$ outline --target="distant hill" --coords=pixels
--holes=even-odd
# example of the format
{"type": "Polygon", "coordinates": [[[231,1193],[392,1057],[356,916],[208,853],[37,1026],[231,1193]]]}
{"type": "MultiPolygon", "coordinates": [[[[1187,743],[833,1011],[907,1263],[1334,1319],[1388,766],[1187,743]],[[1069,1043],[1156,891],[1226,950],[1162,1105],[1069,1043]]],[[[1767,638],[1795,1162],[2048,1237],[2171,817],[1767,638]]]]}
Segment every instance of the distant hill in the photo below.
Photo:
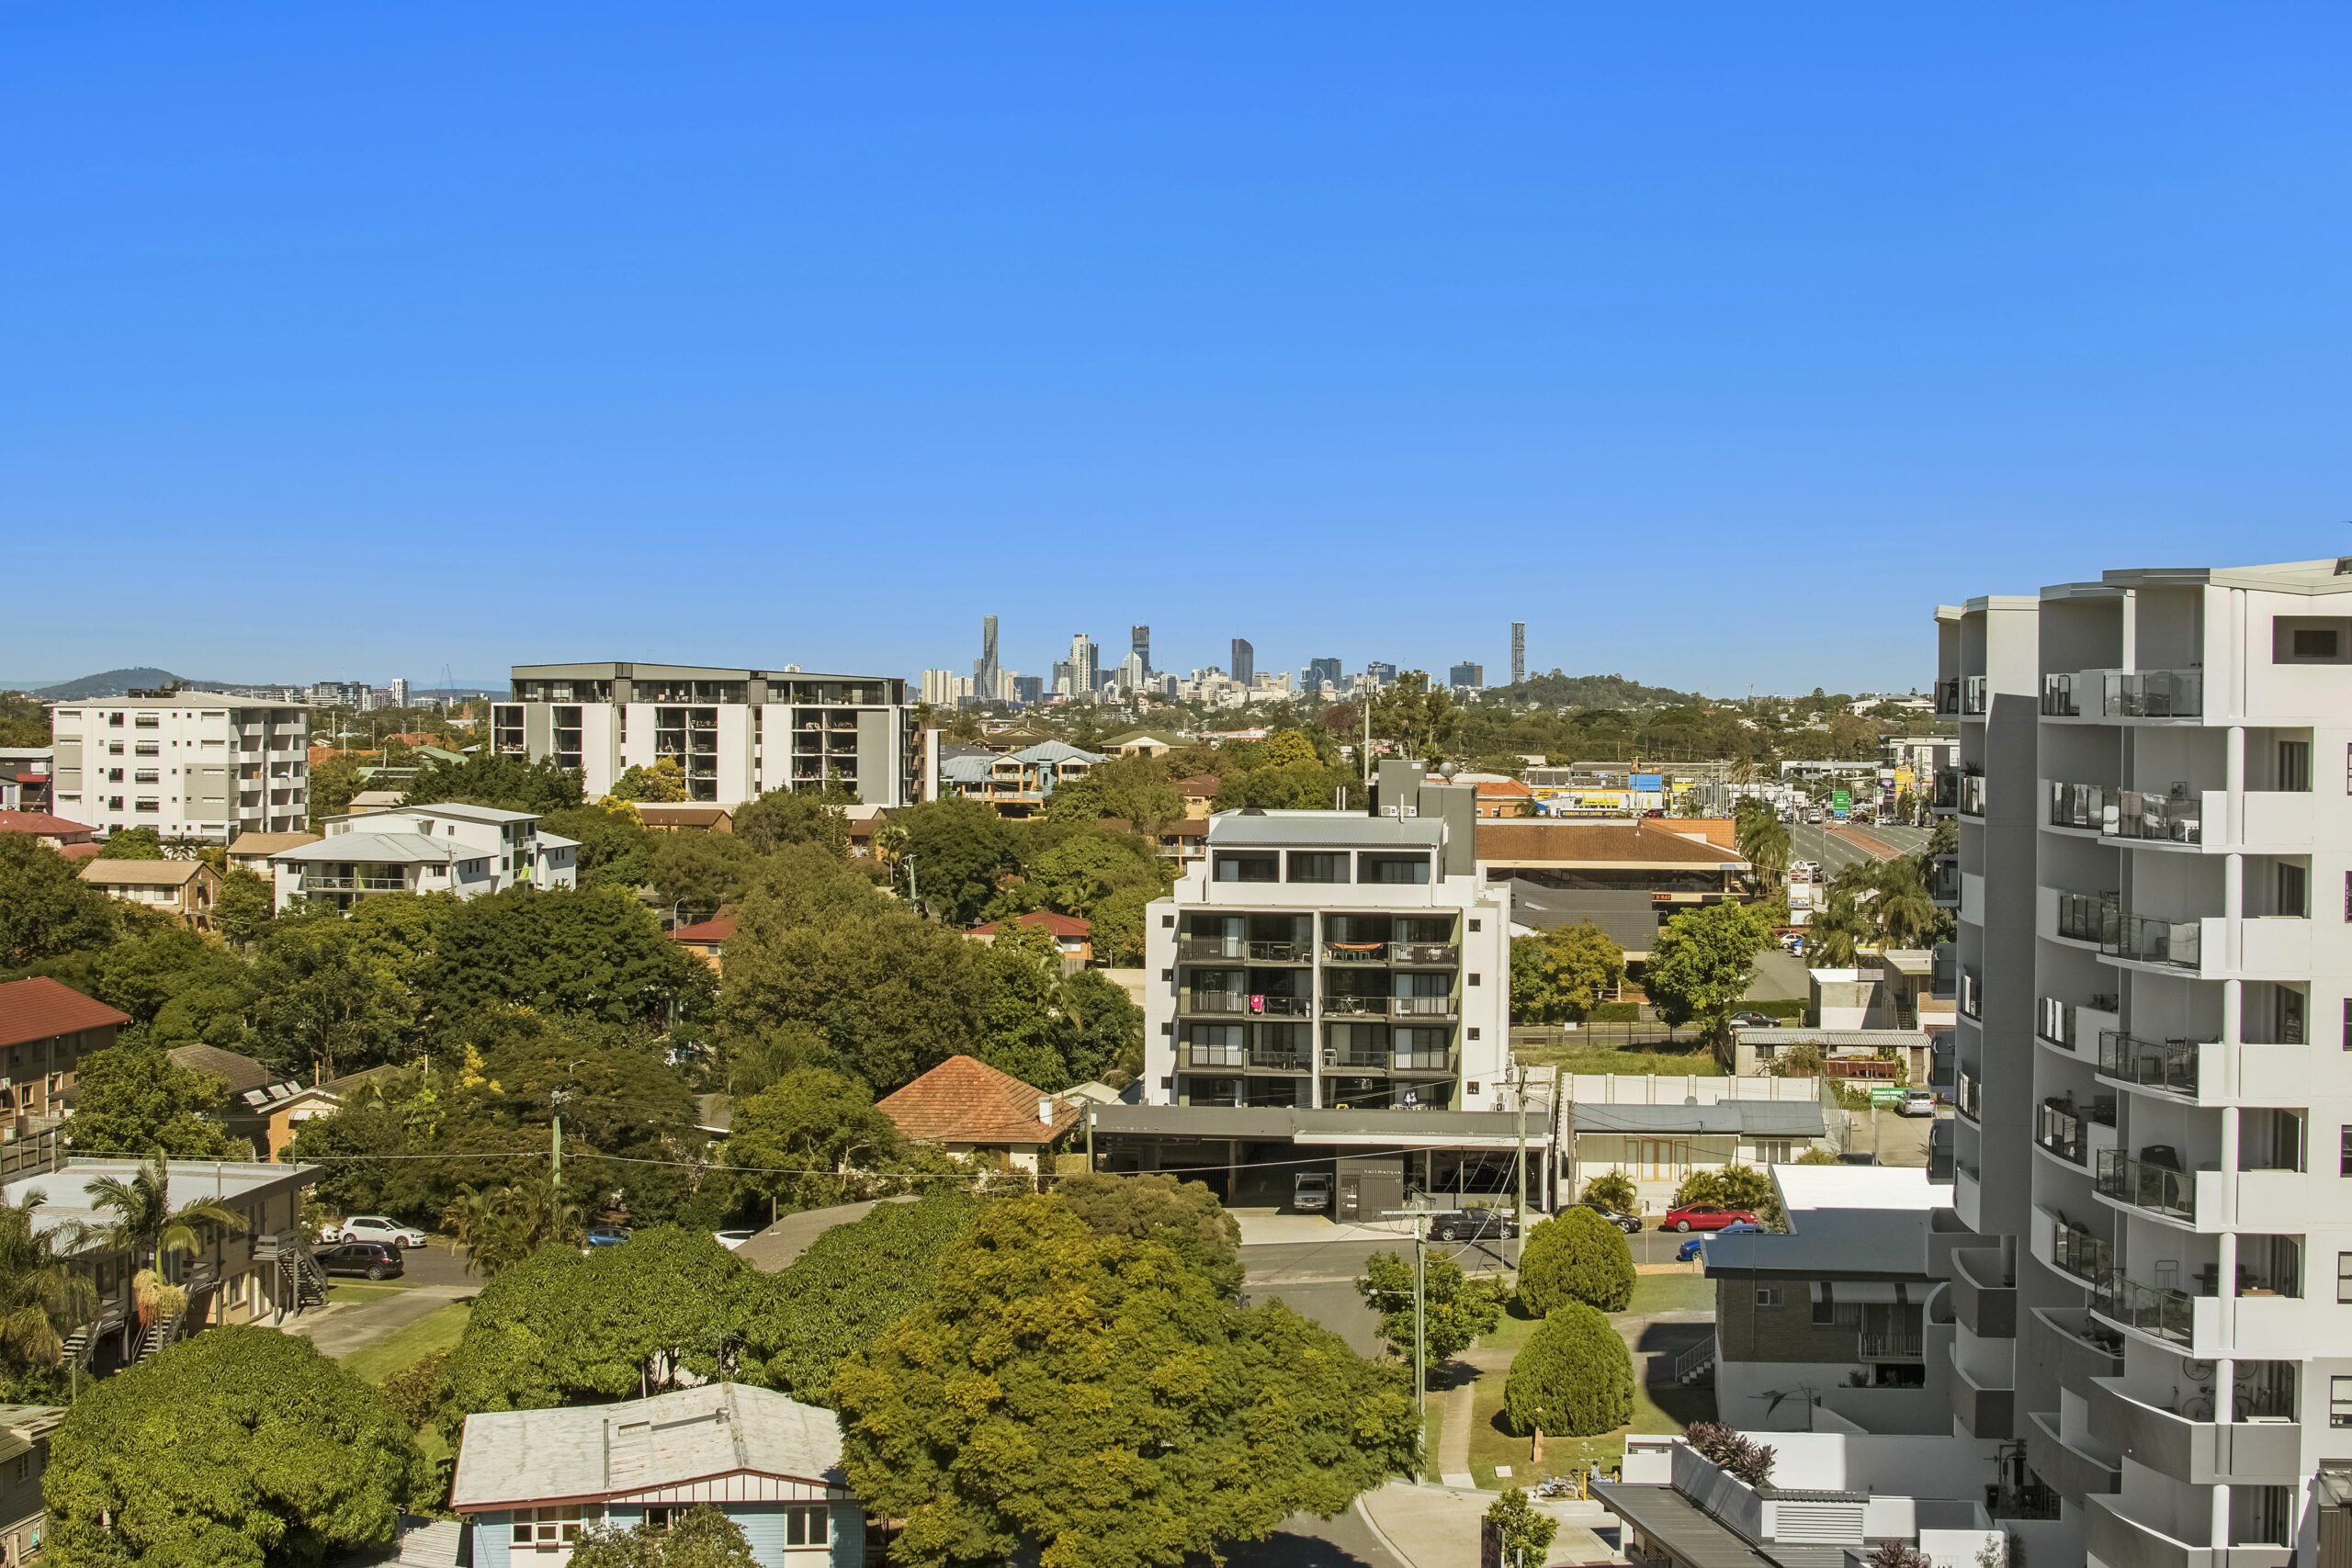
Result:
{"type": "Polygon", "coordinates": [[[218,687],[222,682],[200,681],[175,675],[169,671],[153,667],[134,667],[111,670],[40,689],[30,694],[50,701],[74,701],[122,694],[133,689],[153,689],[175,682],[192,688],[218,687]]]}
{"type": "Polygon", "coordinates": [[[1518,685],[1489,688],[1481,694],[1484,698],[1534,702],[1546,706],[1633,709],[1678,706],[1704,703],[1700,694],[1648,686],[1617,674],[1568,676],[1555,669],[1544,675],[1532,675],[1518,685]]]}

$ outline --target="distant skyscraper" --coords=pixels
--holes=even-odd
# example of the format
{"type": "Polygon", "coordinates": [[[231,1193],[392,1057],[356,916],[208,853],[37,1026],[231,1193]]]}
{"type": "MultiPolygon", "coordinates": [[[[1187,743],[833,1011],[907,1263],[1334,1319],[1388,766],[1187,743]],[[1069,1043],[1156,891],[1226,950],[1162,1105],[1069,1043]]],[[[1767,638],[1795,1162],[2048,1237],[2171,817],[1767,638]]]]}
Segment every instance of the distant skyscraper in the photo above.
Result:
{"type": "Polygon", "coordinates": [[[390,682],[390,701],[393,707],[404,708],[410,705],[410,682],[406,677],[395,677],[390,682]]]}
{"type": "Polygon", "coordinates": [[[1083,633],[1073,634],[1068,660],[1069,677],[1065,689],[1074,695],[1091,695],[1100,684],[1099,651],[1096,644],[1083,633]]]}
{"type": "Polygon", "coordinates": [[[1385,687],[1394,683],[1396,677],[1396,667],[1392,663],[1374,661],[1366,664],[1365,673],[1376,686],[1385,687]]]}
{"type": "Polygon", "coordinates": [[[1252,644],[1245,638],[1236,637],[1231,640],[1229,674],[1233,680],[1246,686],[1251,684],[1254,679],[1254,651],[1252,644]]]}
{"type": "Polygon", "coordinates": [[[984,616],[981,657],[974,665],[972,689],[973,695],[982,701],[1005,701],[999,650],[998,616],[989,615],[984,616]]]}
{"type": "Polygon", "coordinates": [[[1484,682],[1483,666],[1474,662],[1456,663],[1449,671],[1448,683],[1453,689],[1476,691],[1483,688],[1484,682]]]}
{"type": "Polygon", "coordinates": [[[1514,621],[1511,625],[1511,648],[1510,654],[1512,684],[1516,686],[1524,682],[1526,677],[1525,658],[1525,623],[1514,621]]]}
{"type": "Polygon", "coordinates": [[[1150,637],[1151,627],[1148,625],[1131,626],[1131,652],[1141,663],[1142,670],[1148,674],[1151,668],[1150,637]]]}
{"type": "Polygon", "coordinates": [[[1012,700],[1023,705],[1035,705],[1042,703],[1045,694],[1044,677],[1015,675],[1010,681],[1012,695],[1012,700]]]}
{"type": "Polygon", "coordinates": [[[1326,682],[1336,688],[1343,682],[1343,672],[1340,660],[1335,657],[1313,659],[1306,672],[1306,682],[1310,690],[1317,688],[1326,682]]]}

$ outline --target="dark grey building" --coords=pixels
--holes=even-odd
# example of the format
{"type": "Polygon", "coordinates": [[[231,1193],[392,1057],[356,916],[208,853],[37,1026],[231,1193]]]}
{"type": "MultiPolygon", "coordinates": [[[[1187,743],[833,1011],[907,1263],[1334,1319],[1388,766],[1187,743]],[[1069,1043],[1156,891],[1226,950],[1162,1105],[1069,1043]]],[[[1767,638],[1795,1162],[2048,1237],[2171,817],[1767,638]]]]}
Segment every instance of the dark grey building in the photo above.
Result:
{"type": "Polygon", "coordinates": [[[1236,637],[1231,640],[1229,673],[1232,679],[1245,685],[1251,683],[1254,679],[1254,651],[1252,644],[1245,638],[1236,637]]]}

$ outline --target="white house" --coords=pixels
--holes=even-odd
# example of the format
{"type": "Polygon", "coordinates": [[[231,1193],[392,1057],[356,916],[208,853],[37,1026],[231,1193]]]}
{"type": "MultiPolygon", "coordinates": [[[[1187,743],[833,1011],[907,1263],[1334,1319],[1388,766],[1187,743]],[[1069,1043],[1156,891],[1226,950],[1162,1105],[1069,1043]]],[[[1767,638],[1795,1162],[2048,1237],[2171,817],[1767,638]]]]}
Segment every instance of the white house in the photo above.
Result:
{"type": "Polygon", "coordinates": [[[450,893],[468,899],[526,883],[541,887],[571,887],[577,883],[577,841],[540,830],[534,814],[462,804],[436,804],[328,818],[323,838],[271,856],[277,907],[283,910],[297,899],[322,901],[346,911],[356,898],[378,892],[450,893]]]}
{"type": "Polygon", "coordinates": [[[1828,1128],[1819,1083],[1811,1078],[1717,1077],[1578,1074],[1563,1079],[1561,1202],[1574,1202],[1590,1179],[1618,1170],[1634,1179],[1644,1213],[1657,1213],[1671,1206],[1673,1192],[1690,1173],[1738,1164],[1761,1168],[1791,1164],[1814,1146],[1824,1146],[1828,1128]]]}

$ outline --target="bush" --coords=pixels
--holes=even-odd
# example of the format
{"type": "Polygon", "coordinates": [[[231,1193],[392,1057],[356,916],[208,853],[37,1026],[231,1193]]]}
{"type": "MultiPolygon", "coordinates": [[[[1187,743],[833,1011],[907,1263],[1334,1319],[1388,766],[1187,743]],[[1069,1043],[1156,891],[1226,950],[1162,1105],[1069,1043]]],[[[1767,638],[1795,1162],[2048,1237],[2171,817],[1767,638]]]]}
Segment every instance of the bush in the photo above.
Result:
{"type": "Polygon", "coordinates": [[[1512,1431],[1522,1436],[1540,1430],[1555,1436],[1589,1437],[1614,1431],[1631,1421],[1634,1400],[1633,1368],[1626,1346],[1600,1310],[1573,1302],[1549,1314],[1513,1361],[1506,1383],[1505,1408],[1512,1431]]]}
{"type": "Polygon", "coordinates": [[[1548,1317],[1555,1309],[1573,1302],[1606,1312],[1623,1311],[1629,1303],[1636,1276],[1629,1245],[1623,1234],[1592,1209],[1577,1206],[1535,1226],[1526,1237],[1516,1290],[1522,1305],[1533,1315],[1548,1317]]]}
{"type": "Polygon", "coordinates": [[[1754,1211],[1760,1215],[1777,1210],[1776,1199],[1769,1175],[1757,1168],[1734,1164],[1715,1169],[1693,1169],[1676,1188],[1672,1201],[1675,1208],[1698,1202],[1754,1211]]]}
{"type": "Polygon", "coordinates": [[[1601,1002],[1591,1008],[1587,1015],[1587,1021],[1604,1022],[1633,1022],[1640,1021],[1640,1003],[1627,1001],[1601,1002]]]}
{"type": "Polygon", "coordinates": [[[1636,1212],[1639,1202],[1638,1189],[1630,1175],[1622,1168],[1613,1168],[1589,1180],[1580,1194],[1581,1201],[1600,1203],[1620,1213],[1631,1214],[1636,1212]]]}
{"type": "Polygon", "coordinates": [[[392,1407],[412,1428],[422,1428],[433,1416],[443,1396],[449,1349],[432,1351],[409,1367],[386,1377],[377,1387],[392,1407]]]}
{"type": "Polygon", "coordinates": [[[1687,1427],[1684,1438],[1695,1451],[1719,1468],[1753,1487],[1761,1488],[1768,1484],[1776,1459],[1776,1449],[1751,1440],[1722,1422],[1699,1422],[1687,1427]]]}

